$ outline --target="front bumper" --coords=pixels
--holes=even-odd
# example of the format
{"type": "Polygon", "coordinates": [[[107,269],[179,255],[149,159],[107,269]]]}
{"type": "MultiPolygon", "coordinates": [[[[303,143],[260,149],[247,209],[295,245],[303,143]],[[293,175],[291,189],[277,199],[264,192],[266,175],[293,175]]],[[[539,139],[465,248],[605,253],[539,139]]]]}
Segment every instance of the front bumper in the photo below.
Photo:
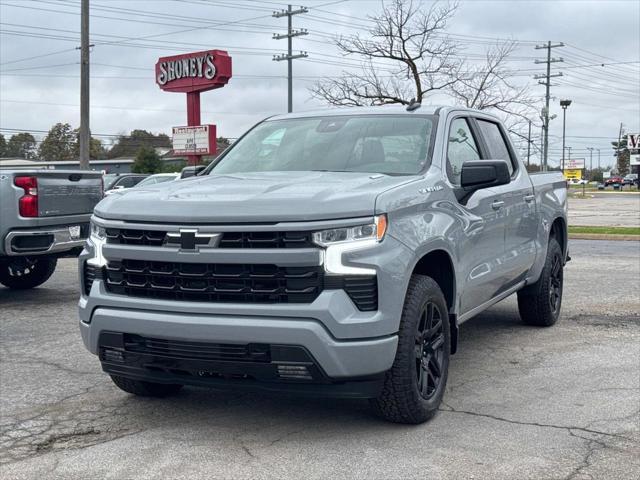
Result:
{"type": "Polygon", "coordinates": [[[67,226],[55,226],[32,229],[22,229],[10,231],[6,236],[4,242],[4,250],[7,255],[12,256],[40,255],[60,253],[84,247],[89,230],[89,223],[84,223],[67,226]],[[72,234],[72,227],[77,227],[79,235],[72,234]]]}
{"type": "MultiPolygon", "coordinates": [[[[238,346],[256,343],[304,348],[322,376],[310,382],[294,382],[297,389],[309,389],[311,383],[326,391],[344,387],[348,393],[352,388],[343,386],[356,382],[356,390],[362,392],[363,382],[379,376],[392,367],[397,347],[398,331],[412,254],[401,242],[388,235],[384,241],[369,249],[345,253],[342,260],[352,265],[375,269],[379,294],[378,309],[374,311],[360,311],[343,289],[324,289],[311,303],[275,303],[188,301],[136,297],[108,292],[103,278],[96,278],[89,284],[84,283],[79,304],[80,328],[85,346],[94,354],[101,355],[100,337],[106,332],[135,335],[167,341],[200,342],[238,346]]],[[[101,250],[107,260],[130,258],[151,261],[222,263],[259,263],[291,266],[318,265],[322,258],[317,249],[232,250],[219,248],[194,254],[181,252],[167,247],[159,248],[119,245],[109,245],[101,250]]],[[[177,370],[190,371],[196,375],[178,378],[168,369],[162,372],[146,369],[145,364],[167,363],[167,359],[152,359],[148,362],[114,365],[101,358],[105,372],[166,383],[218,384],[230,380],[216,376],[230,365],[217,363],[199,369],[198,365],[176,367],[177,370]],[[204,378],[197,374],[201,370],[206,373],[204,378]]],[[[282,382],[271,382],[268,378],[277,361],[265,370],[242,383],[246,385],[255,384],[267,389],[280,389],[282,382]]],[[[80,257],[79,270],[82,279],[86,260],[96,257],[90,239],[80,257]]],[[[229,374],[243,374],[241,364],[229,374]]],[[[250,373],[251,367],[243,371],[250,373]]]]}

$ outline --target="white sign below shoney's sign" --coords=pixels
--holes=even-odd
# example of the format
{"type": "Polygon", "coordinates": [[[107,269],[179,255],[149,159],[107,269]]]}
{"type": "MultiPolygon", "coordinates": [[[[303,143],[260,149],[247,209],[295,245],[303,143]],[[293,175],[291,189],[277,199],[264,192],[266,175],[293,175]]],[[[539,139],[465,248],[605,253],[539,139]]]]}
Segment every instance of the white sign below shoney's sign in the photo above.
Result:
{"type": "Polygon", "coordinates": [[[216,150],[216,125],[203,125],[201,126],[191,126],[173,127],[173,146],[174,154],[183,155],[206,155],[215,154],[216,150]]]}
{"type": "Polygon", "coordinates": [[[584,169],[585,167],[585,159],[583,158],[576,158],[572,159],[566,159],[565,162],[565,169],[584,169]]]}

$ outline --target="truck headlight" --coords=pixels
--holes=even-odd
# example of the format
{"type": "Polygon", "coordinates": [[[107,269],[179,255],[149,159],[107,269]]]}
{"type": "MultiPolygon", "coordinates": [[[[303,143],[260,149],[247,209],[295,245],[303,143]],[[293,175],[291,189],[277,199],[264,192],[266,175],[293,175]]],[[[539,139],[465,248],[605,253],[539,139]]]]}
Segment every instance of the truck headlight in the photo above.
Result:
{"type": "Polygon", "coordinates": [[[102,249],[106,242],[106,229],[93,221],[90,222],[90,231],[89,240],[93,246],[94,253],[94,257],[87,260],[90,264],[98,267],[102,267],[106,265],[106,260],[103,255],[102,249]]]}
{"type": "Polygon", "coordinates": [[[106,240],[106,229],[103,227],[91,221],[90,224],[90,236],[94,238],[91,239],[97,239],[98,241],[102,241],[106,240]]]}
{"type": "Polygon", "coordinates": [[[369,268],[348,266],[342,263],[342,257],[344,253],[371,247],[374,246],[383,239],[387,228],[387,218],[384,214],[375,217],[374,223],[349,227],[344,227],[320,231],[313,234],[313,241],[318,245],[325,248],[324,263],[325,271],[332,274],[376,275],[375,269],[369,268]]]}

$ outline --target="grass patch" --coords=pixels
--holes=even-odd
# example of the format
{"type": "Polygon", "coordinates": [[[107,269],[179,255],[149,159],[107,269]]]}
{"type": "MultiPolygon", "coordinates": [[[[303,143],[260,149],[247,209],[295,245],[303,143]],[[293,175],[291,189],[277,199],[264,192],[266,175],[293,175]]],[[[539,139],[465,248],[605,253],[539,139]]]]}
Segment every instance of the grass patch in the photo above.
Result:
{"type": "Polygon", "coordinates": [[[640,235],[640,227],[618,227],[596,226],[569,226],[568,229],[569,233],[603,234],[618,235],[640,235]]]}

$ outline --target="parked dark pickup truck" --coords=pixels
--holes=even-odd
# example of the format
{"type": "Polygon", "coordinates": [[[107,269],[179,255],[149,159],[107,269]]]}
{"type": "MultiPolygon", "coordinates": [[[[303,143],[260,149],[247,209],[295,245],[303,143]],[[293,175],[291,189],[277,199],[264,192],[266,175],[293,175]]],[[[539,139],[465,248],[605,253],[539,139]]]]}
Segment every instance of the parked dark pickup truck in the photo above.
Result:
{"type": "Polygon", "coordinates": [[[58,257],[66,255],[79,255],[89,233],[89,219],[94,207],[103,198],[101,174],[97,172],[52,170],[0,170],[0,283],[10,288],[21,289],[33,288],[45,282],[54,272],[58,257]]]}
{"type": "Polygon", "coordinates": [[[563,267],[567,258],[566,183],[561,173],[528,174],[498,119],[483,112],[456,108],[424,106],[410,111],[401,107],[358,108],[276,116],[258,124],[198,176],[155,187],[136,188],[109,196],[96,207],[89,241],[80,258],[81,294],[79,305],[81,338],[119,388],[137,395],[168,395],[186,384],[228,388],[286,390],[304,394],[370,398],[376,411],[391,421],[419,424],[434,415],[444,395],[450,356],[458,346],[458,328],[465,321],[517,291],[521,318],[530,325],[551,326],[559,317],[563,284],[563,267]]]}

